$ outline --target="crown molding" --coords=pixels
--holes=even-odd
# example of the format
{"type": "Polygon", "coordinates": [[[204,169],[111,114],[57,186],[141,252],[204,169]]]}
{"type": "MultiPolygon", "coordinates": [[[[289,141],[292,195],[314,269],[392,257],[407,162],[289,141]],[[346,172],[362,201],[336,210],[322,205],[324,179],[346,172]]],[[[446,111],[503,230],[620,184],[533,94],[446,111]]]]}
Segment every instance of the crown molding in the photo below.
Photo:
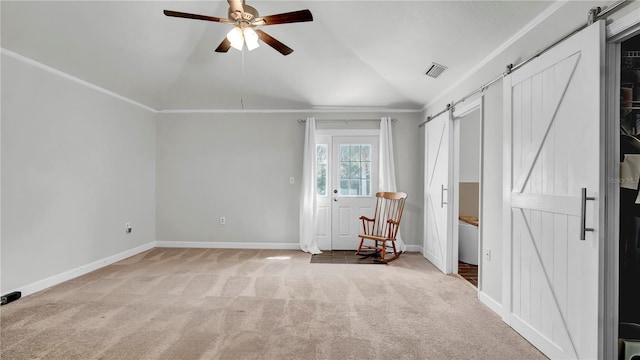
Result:
{"type": "Polygon", "coordinates": [[[1,53],[14,59],[25,63],[50,73],[87,87],[107,95],[134,105],[141,108],[155,113],[157,110],[119,94],[106,89],[92,83],[86,81],[62,71],[12,51],[5,48],[0,48],[1,53]]]}
{"type": "Polygon", "coordinates": [[[266,114],[289,113],[295,114],[306,113],[318,114],[329,113],[421,113],[423,109],[405,109],[374,107],[360,107],[356,108],[340,107],[341,108],[323,109],[325,108],[291,109],[174,109],[158,110],[157,113],[164,114],[257,114],[266,114]]]}

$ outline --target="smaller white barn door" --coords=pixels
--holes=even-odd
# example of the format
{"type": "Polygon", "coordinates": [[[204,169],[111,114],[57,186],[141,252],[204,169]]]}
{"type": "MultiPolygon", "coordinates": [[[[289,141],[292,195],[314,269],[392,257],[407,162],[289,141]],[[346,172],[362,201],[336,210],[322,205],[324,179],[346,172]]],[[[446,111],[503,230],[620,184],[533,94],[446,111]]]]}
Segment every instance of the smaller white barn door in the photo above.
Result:
{"type": "Polygon", "coordinates": [[[332,223],[331,250],[356,250],[360,240],[357,235],[362,231],[362,224],[359,218],[362,214],[372,218],[376,201],[375,195],[378,190],[378,144],[379,140],[377,136],[334,136],[331,165],[332,185],[330,197],[332,205],[331,211],[332,223]]]}
{"type": "Polygon", "coordinates": [[[425,193],[424,206],[425,210],[423,256],[443,272],[447,274],[452,272],[451,256],[452,244],[450,205],[452,182],[451,166],[452,148],[450,112],[445,112],[425,124],[425,193]]]}
{"type": "Polygon", "coordinates": [[[598,329],[602,308],[599,298],[600,249],[603,233],[602,228],[603,200],[601,120],[602,112],[602,77],[604,66],[604,23],[598,21],[504,78],[505,189],[504,236],[504,280],[503,293],[504,320],[551,359],[601,359],[598,329]]]}

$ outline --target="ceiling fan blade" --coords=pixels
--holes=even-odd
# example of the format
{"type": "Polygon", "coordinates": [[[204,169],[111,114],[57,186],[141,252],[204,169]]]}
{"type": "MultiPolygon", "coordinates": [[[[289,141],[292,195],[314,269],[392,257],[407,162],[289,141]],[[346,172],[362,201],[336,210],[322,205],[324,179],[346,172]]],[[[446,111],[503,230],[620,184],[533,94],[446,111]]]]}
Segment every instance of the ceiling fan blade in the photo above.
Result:
{"type": "Polygon", "coordinates": [[[311,12],[307,8],[306,10],[302,10],[291,12],[266,16],[258,18],[251,24],[255,25],[259,25],[263,26],[287,23],[293,23],[302,22],[313,21],[313,17],[311,12]]]}
{"type": "Polygon", "coordinates": [[[293,52],[293,50],[276,39],[263,31],[259,29],[254,30],[258,35],[259,39],[267,44],[272,47],[283,55],[288,55],[293,52]]]}
{"type": "Polygon", "coordinates": [[[215,52],[227,53],[231,46],[231,45],[230,41],[225,37],[224,39],[215,50],[215,52]]]}
{"type": "Polygon", "coordinates": [[[163,11],[166,16],[192,19],[210,21],[214,22],[229,23],[234,23],[229,20],[225,18],[221,18],[210,16],[180,12],[168,10],[163,11]]]}

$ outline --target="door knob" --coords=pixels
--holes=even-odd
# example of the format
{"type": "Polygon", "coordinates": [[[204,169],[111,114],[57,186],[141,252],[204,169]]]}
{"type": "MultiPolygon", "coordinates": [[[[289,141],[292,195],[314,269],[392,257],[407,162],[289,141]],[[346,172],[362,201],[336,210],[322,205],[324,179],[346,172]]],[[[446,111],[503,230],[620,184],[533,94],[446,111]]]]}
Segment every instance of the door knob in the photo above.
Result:
{"type": "Polygon", "coordinates": [[[334,194],[337,194],[338,190],[336,189],[333,190],[334,194]]]}

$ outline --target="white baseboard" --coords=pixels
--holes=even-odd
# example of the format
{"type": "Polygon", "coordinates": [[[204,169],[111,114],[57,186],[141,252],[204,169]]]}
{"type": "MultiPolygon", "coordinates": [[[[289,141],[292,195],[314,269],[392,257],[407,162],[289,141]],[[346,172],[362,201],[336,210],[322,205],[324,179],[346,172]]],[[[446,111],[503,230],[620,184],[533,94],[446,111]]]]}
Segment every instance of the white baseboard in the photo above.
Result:
{"type": "Polygon", "coordinates": [[[517,316],[513,314],[510,315],[508,325],[516,331],[535,347],[550,359],[557,359],[566,358],[567,356],[560,347],[559,347],[544,335],[517,316]]]}
{"type": "Polygon", "coordinates": [[[481,302],[501,317],[503,316],[503,305],[488,295],[484,292],[480,291],[478,297],[481,302]]]}
{"type": "Polygon", "coordinates": [[[422,253],[423,251],[423,247],[419,245],[406,245],[406,251],[409,252],[417,252],[422,253]]]}
{"type": "Polygon", "coordinates": [[[19,288],[6,292],[20,291],[22,296],[27,296],[50,287],[72,279],[81,276],[98,269],[138,254],[151,249],[155,247],[155,242],[151,242],[125,251],[93,262],[35,282],[19,288]]]}
{"type": "MultiPolygon", "coordinates": [[[[156,247],[179,248],[213,248],[236,249],[267,249],[290,250],[300,250],[300,245],[297,243],[266,243],[244,242],[195,242],[173,241],[157,241],[155,245],[156,247]]],[[[422,253],[422,246],[418,245],[406,245],[406,252],[418,252],[422,253]]]]}
{"type": "Polygon", "coordinates": [[[156,241],[155,247],[178,248],[213,248],[236,249],[265,249],[288,250],[300,250],[300,246],[299,243],[266,243],[244,242],[195,242],[173,241],[156,241]]]}

